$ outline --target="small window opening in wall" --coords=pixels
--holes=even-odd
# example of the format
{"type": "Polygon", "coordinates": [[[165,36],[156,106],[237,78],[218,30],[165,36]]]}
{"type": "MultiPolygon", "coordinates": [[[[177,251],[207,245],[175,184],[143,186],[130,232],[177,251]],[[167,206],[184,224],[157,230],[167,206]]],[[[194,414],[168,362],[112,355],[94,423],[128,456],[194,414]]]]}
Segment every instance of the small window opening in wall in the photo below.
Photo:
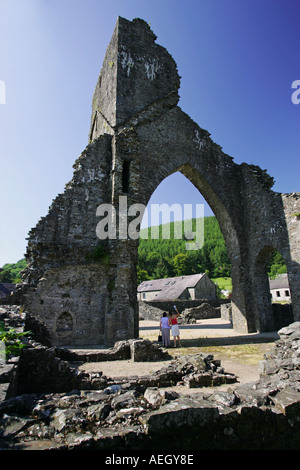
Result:
{"type": "Polygon", "coordinates": [[[280,291],[276,291],[276,296],[279,297],[281,296],[280,291]]]}
{"type": "Polygon", "coordinates": [[[123,163],[122,176],[122,192],[127,193],[129,192],[129,188],[130,170],[130,161],[126,161],[126,159],[123,163]]]}
{"type": "Polygon", "coordinates": [[[94,132],[95,131],[97,131],[97,112],[96,110],[95,115],[93,121],[92,127],[90,135],[90,140],[92,140],[94,132]]]}
{"type": "Polygon", "coordinates": [[[73,321],[72,317],[69,313],[65,312],[64,312],[58,317],[56,325],[56,331],[60,332],[71,331],[73,330],[73,321]]]}
{"type": "Polygon", "coordinates": [[[285,290],[285,296],[288,296],[286,297],[290,296],[290,294],[289,290],[285,290]]]}

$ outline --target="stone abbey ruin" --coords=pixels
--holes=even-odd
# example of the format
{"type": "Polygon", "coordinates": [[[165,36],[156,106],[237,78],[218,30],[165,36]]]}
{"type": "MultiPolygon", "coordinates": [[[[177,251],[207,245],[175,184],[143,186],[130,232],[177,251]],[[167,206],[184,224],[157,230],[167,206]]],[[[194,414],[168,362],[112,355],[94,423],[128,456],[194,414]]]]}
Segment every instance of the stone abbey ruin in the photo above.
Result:
{"type": "Polygon", "coordinates": [[[221,228],[232,265],[233,296],[232,301],[232,316],[233,328],[241,332],[262,332],[274,330],[273,318],[267,272],[267,267],[274,250],[281,252],[287,267],[293,310],[294,321],[300,321],[300,250],[299,246],[300,226],[300,194],[280,194],[272,190],[273,180],[262,168],[244,163],[238,164],[210,139],[210,134],[201,128],[178,106],[180,79],[175,62],[166,49],[156,43],[156,37],[146,22],[140,19],[130,21],[118,18],[103,64],[93,96],[89,143],[75,163],[73,178],[66,186],[65,191],[54,200],[47,215],[30,231],[26,256],[28,265],[25,281],[30,288],[25,305],[26,311],[47,329],[52,346],[101,345],[111,346],[118,341],[139,337],[136,270],[138,239],[119,237],[101,240],[97,237],[96,228],[100,219],[96,209],[102,204],[112,204],[118,215],[120,196],[127,196],[128,206],[139,204],[146,206],[153,192],[166,177],[177,171],[185,175],[202,194],[214,212],[221,228]]]}

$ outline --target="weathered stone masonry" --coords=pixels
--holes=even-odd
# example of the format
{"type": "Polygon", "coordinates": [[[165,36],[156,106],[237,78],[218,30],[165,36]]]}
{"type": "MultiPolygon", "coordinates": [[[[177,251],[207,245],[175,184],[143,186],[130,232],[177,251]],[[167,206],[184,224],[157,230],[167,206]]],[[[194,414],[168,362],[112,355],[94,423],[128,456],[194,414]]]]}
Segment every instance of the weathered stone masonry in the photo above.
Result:
{"type": "Polygon", "coordinates": [[[298,289],[300,278],[299,222],[300,194],[280,194],[272,191],[273,179],[261,168],[244,163],[239,166],[211,140],[208,132],[202,129],[178,107],[180,79],[175,62],[166,50],[155,42],[156,37],[146,22],[137,18],[131,22],[119,17],[107,51],[93,97],[89,144],[75,163],[73,179],[66,185],[65,191],[54,200],[47,216],[42,218],[29,235],[27,253],[28,269],[25,281],[32,286],[32,292],[27,296],[26,310],[47,328],[53,345],[113,344],[117,341],[138,336],[138,307],[136,295],[136,271],[138,240],[129,239],[99,240],[96,234],[96,226],[100,219],[96,208],[103,203],[113,204],[118,214],[120,196],[128,197],[128,207],[134,204],[147,204],[153,192],[166,177],[178,170],[185,175],[204,196],[218,219],[232,264],[233,293],[232,314],[234,328],[242,332],[266,331],[274,329],[267,276],[267,264],[274,250],[280,251],[287,265],[295,320],[300,319],[300,294],[298,289]]]}

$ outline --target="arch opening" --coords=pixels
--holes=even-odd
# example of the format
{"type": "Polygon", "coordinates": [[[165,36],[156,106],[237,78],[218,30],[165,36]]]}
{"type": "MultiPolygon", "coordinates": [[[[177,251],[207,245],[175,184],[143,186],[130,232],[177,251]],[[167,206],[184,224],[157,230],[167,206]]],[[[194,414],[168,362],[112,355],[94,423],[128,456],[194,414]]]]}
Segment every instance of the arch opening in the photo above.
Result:
{"type": "MultiPolygon", "coordinates": [[[[138,286],[144,281],[205,273],[213,281],[217,288],[217,297],[224,299],[231,296],[232,292],[231,271],[231,262],[229,258],[223,232],[220,228],[219,222],[207,199],[212,200],[212,197],[205,199],[203,193],[205,186],[198,183],[192,175],[187,176],[188,165],[166,177],[152,194],[147,205],[147,220],[143,219],[141,225],[141,234],[138,251],[137,278],[138,286]],[[196,233],[196,218],[197,214],[196,205],[203,205],[201,215],[204,219],[203,223],[204,233],[203,245],[196,250],[186,250],[186,240],[185,222],[192,213],[193,221],[191,227],[194,234],[196,233]],[[160,225],[159,238],[151,239],[151,229],[152,217],[150,218],[151,211],[148,206],[154,205],[159,206],[166,204],[171,208],[177,203],[183,210],[174,213],[170,212],[162,213],[159,221],[160,225]],[[170,224],[170,238],[164,239],[163,234],[164,224],[170,224]],[[145,238],[143,232],[148,232],[145,238]]],[[[139,300],[150,300],[154,293],[139,292],[138,296],[139,300]]],[[[187,290],[181,295],[182,300],[192,300],[193,294],[187,290]]],[[[196,174],[191,168],[191,174],[196,174]]],[[[154,219],[157,223],[158,216],[154,219]]]]}
{"type": "Polygon", "coordinates": [[[67,312],[63,312],[58,316],[56,324],[56,331],[60,333],[71,332],[73,331],[73,319],[71,315],[67,312]]]}
{"type": "Polygon", "coordinates": [[[254,314],[257,331],[275,331],[288,324],[293,321],[293,316],[291,302],[291,294],[289,284],[289,279],[286,265],[283,257],[280,252],[276,250],[273,246],[267,245],[261,249],[256,258],[254,276],[255,281],[254,314]]]}

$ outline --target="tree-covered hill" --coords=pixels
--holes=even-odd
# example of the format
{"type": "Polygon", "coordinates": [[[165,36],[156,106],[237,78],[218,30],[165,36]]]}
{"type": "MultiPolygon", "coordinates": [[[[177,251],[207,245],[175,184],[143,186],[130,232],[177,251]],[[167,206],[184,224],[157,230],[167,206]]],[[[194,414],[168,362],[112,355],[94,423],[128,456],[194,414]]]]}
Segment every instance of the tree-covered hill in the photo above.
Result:
{"type": "MultiPolygon", "coordinates": [[[[177,239],[176,237],[184,233],[183,222],[170,222],[170,239],[162,239],[162,234],[163,226],[159,226],[160,239],[151,239],[151,228],[142,231],[139,247],[138,276],[144,279],[151,279],[192,274],[202,272],[207,272],[210,277],[217,277],[230,276],[230,262],[228,258],[224,240],[217,221],[216,217],[204,217],[204,246],[199,250],[186,250],[186,245],[187,241],[184,237],[177,239]],[[146,230],[148,230],[148,239],[144,239],[146,230]]],[[[196,220],[194,219],[192,225],[193,232],[196,232],[196,220]]]]}
{"type": "MultiPolygon", "coordinates": [[[[231,274],[231,264],[228,257],[224,239],[217,220],[215,216],[204,217],[204,243],[201,249],[197,250],[186,250],[186,241],[183,236],[181,239],[175,239],[178,233],[184,233],[183,222],[174,222],[170,223],[170,239],[162,239],[162,235],[163,225],[159,226],[160,239],[151,239],[151,228],[142,230],[139,246],[138,277],[138,282],[149,279],[154,279],[192,274],[202,272],[206,272],[210,278],[228,278],[231,274]]],[[[286,272],[286,268],[280,253],[274,253],[273,258],[268,270],[271,278],[277,275],[275,274],[286,272]]],[[[192,231],[196,232],[196,219],[192,220],[192,231]]]]}
{"type": "Polygon", "coordinates": [[[26,266],[26,261],[27,260],[24,259],[20,260],[16,263],[8,263],[3,266],[1,271],[0,272],[0,282],[5,283],[19,283],[21,282],[21,278],[20,273],[26,266]]]}

